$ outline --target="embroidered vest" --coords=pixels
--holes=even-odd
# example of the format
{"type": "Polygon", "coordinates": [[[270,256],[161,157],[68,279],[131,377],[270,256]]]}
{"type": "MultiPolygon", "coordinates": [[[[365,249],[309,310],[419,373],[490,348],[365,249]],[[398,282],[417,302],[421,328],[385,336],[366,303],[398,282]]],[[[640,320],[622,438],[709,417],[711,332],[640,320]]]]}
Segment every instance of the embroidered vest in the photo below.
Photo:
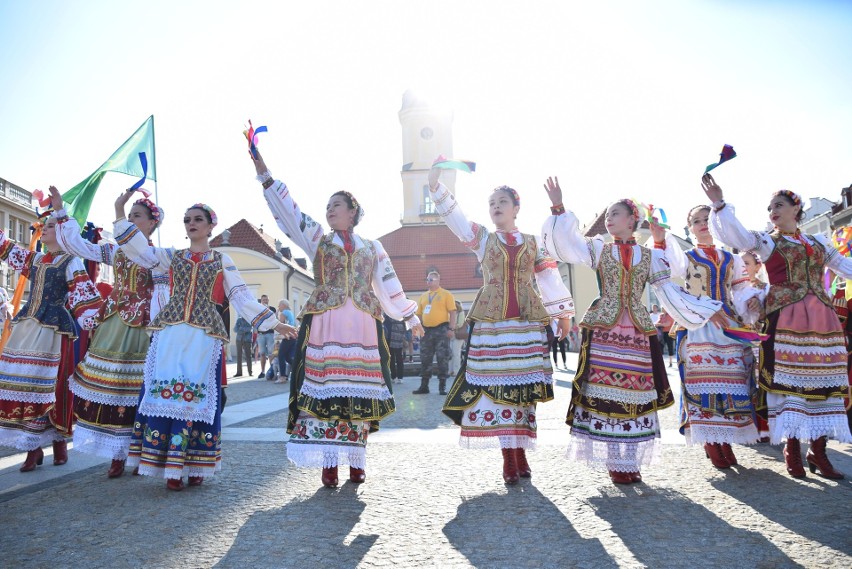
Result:
{"type": "Polygon", "coordinates": [[[715,250],[720,259],[718,265],[711,260],[703,257],[694,249],[685,252],[688,259],[687,272],[685,280],[685,290],[694,296],[699,297],[703,295],[722,302],[724,310],[728,316],[735,320],[738,324],[742,325],[742,320],[733,307],[732,285],[734,278],[733,270],[734,266],[733,256],[730,252],[719,249],[715,250]]]}
{"type": "Polygon", "coordinates": [[[372,241],[363,239],[364,246],[350,255],[341,247],[332,242],[333,234],[323,235],[313,262],[314,277],[316,286],[300,315],[321,313],[342,306],[347,298],[351,298],[356,307],[378,320],[382,320],[382,308],[371,287],[373,273],[377,262],[377,255],[372,241]]]}
{"type": "Polygon", "coordinates": [[[113,290],[102,307],[97,320],[102,322],[112,315],[117,312],[122,321],[129,326],[134,327],[146,326],[150,320],[151,299],[153,290],[153,278],[150,270],[140,266],[128,259],[123,250],[119,248],[115,254],[113,260],[115,283],[113,290]]]}
{"type": "Polygon", "coordinates": [[[650,274],[652,254],[650,250],[640,246],[641,260],[628,271],[624,267],[620,259],[613,257],[614,243],[607,243],[603,247],[597,269],[597,276],[600,296],[592,302],[583,319],[581,326],[588,328],[610,328],[615,325],[622,311],[626,309],[634,325],[646,335],[656,334],[656,329],[653,325],[642,300],[644,289],[650,274]]]}
{"type": "Polygon", "coordinates": [[[217,310],[217,306],[213,299],[213,291],[217,278],[222,270],[221,254],[217,251],[213,251],[213,257],[197,263],[188,258],[188,249],[175,252],[170,268],[172,279],[172,293],[168,302],[151,323],[149,327],[156,330],[169,325],[184,323],[202,329],[210,336],[227,341],[228,337],[222,318],[217,310]]]}
{"type": "Polygon", "coordinates": [[[819,300],[832,308],[832,303],[823,287],[823,276],[826,259],[826,253],[822,244],[814,239],[812,246],[813,254],[809,257],[803,244],[790,242],[775,231],[770,235],[775,243],[775,249],[766,261],[765,266],[769,277],[770,287],[765,300],[765,312],[768,314],[801,300],[810,292],[814,293],[819,300]]]}
{"type": "Polygon", "coordinates": [[[498,238],[496,233],[490,233],[486,243],[483,260],[481,264],[484,283],[473,303],[469,316],[470,320],[492,322],[506,320],[509,293],[508,280],[513,279],[520,319],[532,322],[549,322],[550,318],[532,284],[536,255],[535,237],[523,234],[523,242],[519,247],[513,267],[509,265],[511,257],[506,247],[498,238]]]}
{"type": "Polygon", "coordinates": [[[57,257],[58,262],[52,263],[36,262],[34,255],[28,276],[32,281],[29,300],[15,317],[14,322],[29,318],[33,318],[45,326],[55,328],[59,333],[73,337],[77,336],[73,318],[66,306],[66,301],[68,293],[68,283],[66,275],[67,267],[73,256],[65,254],[57,257]]]}

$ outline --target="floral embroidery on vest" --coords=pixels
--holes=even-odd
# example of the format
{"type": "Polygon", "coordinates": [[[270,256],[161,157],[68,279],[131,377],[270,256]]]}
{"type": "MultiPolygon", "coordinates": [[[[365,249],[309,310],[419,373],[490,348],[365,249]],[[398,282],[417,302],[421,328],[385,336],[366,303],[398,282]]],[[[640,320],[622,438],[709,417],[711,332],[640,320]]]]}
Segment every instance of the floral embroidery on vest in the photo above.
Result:
{"type": "Polygon", "coordinates": [[[685,280],[685,288],[687,292],[696,297],[705,296],[723,302],[725,312],[739,324],[742,325],[742,319],[735,311],[733,305],[732,285],[733,281],[733,256],[729,251],[717,250],[717,254],[720,258],[718,263],[700,256],[694,249],[686,252],[688,260],[687,273],[685,280]]]}
{"type": "Polygon", "coordinates": [[[776,232],[770,235],[775,242],[775,248],[765,263],[770,282],[770,287],[765,300],[765,312],[768,314],[803,299],[809,292],[815,294],[817,298],[828,306],[832,307],[831,299],[827,296],[822,282],[826,258],[825,249],[819,241],[813,240],[813,255],[809,256],[802,244],[791,242],[776,232]]]}
{"type": "Polygon", "coordinates": [[[118,249],[114,257],[113,267],[116,278],[113,290],[102,307],[98,317],[99,322],[105,321],[108,317],[117,312],[124,323],[132,327],[146,326],[150,319],[150,306],[153,289],[153,280],[151,271],[129,260],[122,249],[118,249]]]}
{"type": "Polygon", "coordinates": [[[581,324],[584,328],[610,328],[615,325],[622,311],[626,309],[636,327],[647,335],[656,334],[656,329],[653,325],[641,299],[651,270],[651,251],[644,247],[640,247],[641,257],[639,262],[626,271],[621,261],[613,256],[614,243],[606,243],[602,249],[597,269],[597,274],[600,296],[592,302],[581,324]]]}

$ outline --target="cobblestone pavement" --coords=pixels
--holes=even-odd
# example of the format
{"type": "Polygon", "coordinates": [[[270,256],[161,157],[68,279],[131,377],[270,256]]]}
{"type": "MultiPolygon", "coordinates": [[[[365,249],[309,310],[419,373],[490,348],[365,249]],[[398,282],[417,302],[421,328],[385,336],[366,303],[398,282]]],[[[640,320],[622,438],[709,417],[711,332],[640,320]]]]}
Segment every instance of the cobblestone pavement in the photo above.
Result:
{"type": "MultiPolygon", "coordinates": [[[[175,567],[300,567],[483,567],[848,567],[852,566],[852,481],[829,481],[813,475],[798,481],[787,476],[779,446],[735,447],[741,466],[727,471],[714,470],[700,448],[686,447],[677,431],[677,408],[662,411],[664,449],[661,464],[643,470],[644,483],[616,488],[605,475],[563,459],[567,428],[564,424],[572,372],[559,371],[555,401],[539,406],[540,448],[529,456],[534,477],[510,488],[502,484],[500,450],[463,450],[457,446],[457,431],[439,411],[443,398],[437,394],[413,396],[420,379],[411,377],[395,387],[398,411],[370,438],[366,484],[345,483],[338,489],[321,488],[318,471],[294,468],[286,459],[282,426],[288,386],[250,378],[233,379],[224,415],[223,471],[202,486],[175,493],[167,491],[162,480],[127,475],[114,481],[106,478],[107,462],[71,451],[69,464],[54,468],[49,457],[34,473],[18,473],[23,454],[7,453],[0,458],[0,563],[5,567],[175,567]]],[[[829,444],[829,456],[837,467],[852,475],[852,445],[829,444]]]]}

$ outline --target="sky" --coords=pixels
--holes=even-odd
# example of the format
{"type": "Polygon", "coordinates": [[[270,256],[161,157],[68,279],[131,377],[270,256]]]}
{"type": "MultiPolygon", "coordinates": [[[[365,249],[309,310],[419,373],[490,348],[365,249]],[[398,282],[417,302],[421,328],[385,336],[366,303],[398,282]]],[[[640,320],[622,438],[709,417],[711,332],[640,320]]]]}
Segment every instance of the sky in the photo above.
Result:
{"type": "MultiPolygon", "coordinates": [[[[852,51],[849,47],[852,1],[691,0],[518,2],[488,1],[260,2],[0,1],[0,176],[31,191],[55,185],[63,192],[88,176],[152,113],[155,119],[158,200],[166,212],[161,244],[185,247],[182,214],[188,205],[202,200],[218,211],[219,231],[245,218],[286,242],[267,209],[241,134],[247,120],[269,126],[259,145],[273,174],[286,182],[304,211],[323,221],[326,199],[340,188],[352,191],[367,211],[358,233],[374,239],[397,228],[402,207],[400,108],[404,91],[412,89],[453,112],[454,154],[477,163],[477,173],[457,175],[456,194],[468,217],[488,223],[487,196],[494,187],[505,183],[519,190],[522,206],[517,225],[525,232],[538,233],[549,211],[543,184],[548,176],[559,176],[566,204],[584,224],[614,200],[628,196],[663,208],[680,236],[688,208],[706,201],[699,182],[705,166],[716,160],[723,144],[732,144],[739,156],[713,173],[746,226],[763,229],[770,194],[780,188],[836,200],[852,179],[852,51]]],[[[135,180],[119,174],[106,175],[90,218],[111,229],[114,198],[135,180]]]]}

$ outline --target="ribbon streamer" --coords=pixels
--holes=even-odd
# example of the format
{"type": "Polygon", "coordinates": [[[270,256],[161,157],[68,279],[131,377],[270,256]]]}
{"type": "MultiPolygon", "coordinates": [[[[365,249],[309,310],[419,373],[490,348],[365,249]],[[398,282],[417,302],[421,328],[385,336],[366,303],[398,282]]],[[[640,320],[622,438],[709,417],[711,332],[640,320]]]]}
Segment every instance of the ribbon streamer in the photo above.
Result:
{"type": "Polygon", "coordinates": [[[134,185],[130,187],[128,191],[137,191],[143,194],[147,198],[151,197],[151,193],[147,190],[141,187],[145,182],[147,178],[148,166],[147,157],[145,152],[139,152],[138,154],[141,165],[143,172],[143,176],[134,185]]]}
{"type": "Polygon", "coordinates": [[[718,162],[708,165],[705,170],[705,174],[709,172],[725,162],[726,162],[736,157],[737,155],[733,147],[730,145],[725,144],[720,155],[720,159],[718,162]]]}
{"type": "Polygon", "coordinates": [[[725,328],[722,332],[729,338],[747,343],[766,340],[770,337],[765,334],[761,334],[747,328],[737,327],[725,328]]]}
{"type": "Polygon", "coordinates": [[[37,189],[33,191],[33,195],[38,201],[39,207],[45,207],[51,204],[50,196],[45,196],[41,189],[37,189]]]}
{"type": "Polygon", "coordinates": [[[476,162],[454,159],[448,159],[442,156],[440,156],[433,162],[432,167],[443,169],[454,169],[469,173],[475,172],[476,162]]]}
{"type": "Polygon", "coordinates": [[[256,129],[253,126],[251,120],[248,120],[249,128],[243,132],[248,142],[249,150],[254,160],[257,160],[258,156],[257,143],[257,135],[261,133],[268,132],[267,126],[261,126],[256,129]]]}

